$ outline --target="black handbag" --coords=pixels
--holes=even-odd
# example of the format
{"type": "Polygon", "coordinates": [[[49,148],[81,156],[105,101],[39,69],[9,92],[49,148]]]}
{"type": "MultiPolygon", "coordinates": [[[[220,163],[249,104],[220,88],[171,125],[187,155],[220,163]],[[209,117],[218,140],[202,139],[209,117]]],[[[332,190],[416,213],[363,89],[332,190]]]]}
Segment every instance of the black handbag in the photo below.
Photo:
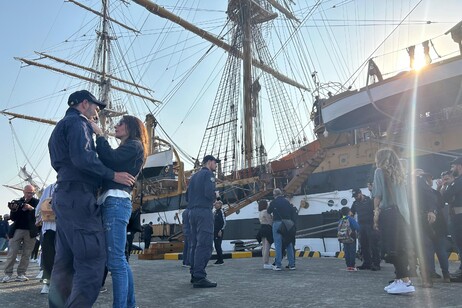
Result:
{"type": "Polygon", "coordinates": [[[282,222],[278,230],[278,234],[279,233],[282,235],[288,234],[295,226],[294,222],[292,220],[288,219],[282,219],[281,222],[282,222]]]}
{"type": "Polygon", "coordinates": [[[142,230],[141,222],[140,221],[140,217],[141,209],[139,208],[135,209],[137,210],[132,211],[127,227],[127,231],[136,232],[141,232],[142,230]]]}

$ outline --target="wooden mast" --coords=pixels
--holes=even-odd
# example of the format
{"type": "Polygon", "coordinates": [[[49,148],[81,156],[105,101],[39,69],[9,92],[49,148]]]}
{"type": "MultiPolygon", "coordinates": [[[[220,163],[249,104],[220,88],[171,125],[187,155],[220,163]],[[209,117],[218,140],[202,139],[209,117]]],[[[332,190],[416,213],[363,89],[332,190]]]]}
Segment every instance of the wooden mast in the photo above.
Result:
{"type": "Polygon", "coordinates": [[[242,1],[240,10],[242,18],[243,36],[243,82],[244,86],[243,93],[244,123],[245,127],[244,130],[244,150],[248,176],[251,176],[253,149],[253,127],[251,87],[252,85],[252,62],[251,45],[252,41],[251,26],[251,9],[249,1],[242,1]]]}

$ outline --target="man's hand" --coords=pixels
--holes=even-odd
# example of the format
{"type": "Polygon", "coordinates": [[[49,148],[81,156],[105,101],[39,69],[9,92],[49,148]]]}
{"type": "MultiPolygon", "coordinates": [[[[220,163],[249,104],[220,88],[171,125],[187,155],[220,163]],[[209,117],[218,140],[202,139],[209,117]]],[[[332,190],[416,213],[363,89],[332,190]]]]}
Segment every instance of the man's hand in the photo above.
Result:
{"type": "Polygon", "coordinates": [[[90,125],[91,125],[94,132],[97,136],[99,135],[103,135],[103,133],[101,129],[95,122],[91,121],[89,121],[90,125]]]}
{"type": "Polygon", "coordinates": [[[113,181],[117,183],[122,184],[128,186],[132,186],[135,182],[135,177],[130,174],[126,172],[115,172],[114,175],[113,181]]]}
{"type": "Polygon", "coordinates": [[[23,211],[31,210],[35,210],[31,205],[26,203],[22,208],[23,211]]]}
{"type": "Polygon", "coordinates": [[[429,223],[432,224],[436,221],[436,217],[435,213],[431,212],[428,212],[427,217],[429,223]]]}
{"type": "Polygon", "coordinates": [[[219,231],[218,232],[218,237],[220,237],[221,239],[222,235],[222,230],[221,230],[219,231]]]}

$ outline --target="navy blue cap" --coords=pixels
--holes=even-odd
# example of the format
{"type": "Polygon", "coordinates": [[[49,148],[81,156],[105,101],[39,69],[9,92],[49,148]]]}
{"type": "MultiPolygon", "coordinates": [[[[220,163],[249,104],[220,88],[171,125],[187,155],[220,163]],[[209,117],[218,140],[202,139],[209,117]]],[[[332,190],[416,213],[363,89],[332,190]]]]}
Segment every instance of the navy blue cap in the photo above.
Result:
{"type": "Polygon", "coordinates": [[[356,197],[357,195],[361,193],[362,195],[362,191],[358,188],[356,188],[352,190],[352,197],[356,197]]]}
{"type": "Polygon", "coordinates": [[[208,162],[208,161],[212,161],[212,160],[216,162],[216,163],[220,163],[222,161],[220,160],[215,158],[214,156],[210,155],[206,155],[203,159],[202,164],[204,164],[208,162]]]}
{"type": "Polygon", "coordinates": [[[106,103],[103,102],[99,100],[92,94],[89,91],[85,90],[81,90],[73,93],[69,96],[68,101],[68,105],[70,106],[74,106],[80,103],[86,99],[86,100],[99,106],[99,109],[102,110],[106,107],[106,103]]]}

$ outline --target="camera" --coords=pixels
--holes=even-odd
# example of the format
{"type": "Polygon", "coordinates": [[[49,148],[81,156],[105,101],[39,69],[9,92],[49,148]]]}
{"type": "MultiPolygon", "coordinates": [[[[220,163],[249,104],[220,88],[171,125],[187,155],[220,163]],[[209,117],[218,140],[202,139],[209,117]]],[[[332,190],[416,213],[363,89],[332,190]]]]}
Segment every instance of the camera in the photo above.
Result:
{"type": "Polygon", "coordinates": [[[8,202],[8,206],[11,211],[17,211],[17,210],[22,208],[26,203],[25,200],[19,199],[18,200],[14,200],[10,202],[8,202]]]}

